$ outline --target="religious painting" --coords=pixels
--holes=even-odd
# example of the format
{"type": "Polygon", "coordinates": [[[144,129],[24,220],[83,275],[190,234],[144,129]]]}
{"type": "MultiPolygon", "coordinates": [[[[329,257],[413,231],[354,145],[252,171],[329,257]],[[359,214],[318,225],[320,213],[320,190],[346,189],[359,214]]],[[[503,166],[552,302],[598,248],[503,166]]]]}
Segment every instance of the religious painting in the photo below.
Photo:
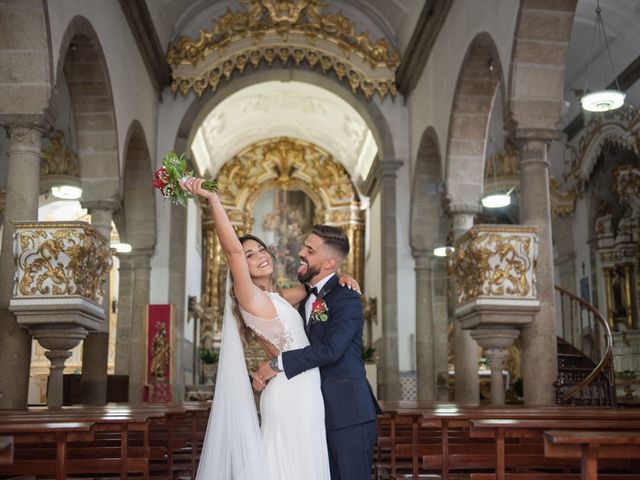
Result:
{"type": "Polygon", "coordinates": [[[174,350],[172,346],[174,342],[172,327],[173,313],[172,305],[159,304],[157,305],[148,305],[147,311],[146,362],[146,376],[149,387],[147,399],[152,402],[166,402],[171,401],[171,361],[174,350]]]}
{"type": "Polygon", "coordinates": [[[298,254],[302,247],[305,239],[312,229],[315,212],[315,208],[311,199],[305,192],[298,190],[289,190],[275,189],[263,193],[257,200],[254,206],[254,212],[253,233],[264,241],[274,254],[276,258],[275,267],[276,280],[279,287],[286,287],[297,283],[297,271],[299,263],[298,254]]]}

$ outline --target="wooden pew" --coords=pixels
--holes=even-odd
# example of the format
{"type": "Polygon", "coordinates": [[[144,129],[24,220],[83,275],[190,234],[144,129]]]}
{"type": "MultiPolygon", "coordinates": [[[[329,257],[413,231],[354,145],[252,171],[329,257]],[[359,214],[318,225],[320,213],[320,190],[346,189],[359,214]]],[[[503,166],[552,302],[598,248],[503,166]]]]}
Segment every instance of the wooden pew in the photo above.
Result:
{"type": "Polygon", "coordinates": [[[69,442],[76,441],[86,441],[93,438],[92,423],[84,422],[32,423],[0,423],[0,435],[9,434],[13,436],[16,445],[25,444],[39,444],[45,442],[55,443],[55,453],[54,462],[34,460],[28,465],[16,462],[11,465],[0,466],[0,474],[18,475],[23,474],[49,474],[54,470],[56,480],[65,480],[68,472],[67,468],[68,460],[67,456],[69,442]]]}
{"type": "Polygon", "coordinates": [[[20,412],[8,412],[11,416],[7,416],[4,412],[0,412],[0,423],[4,421],[40,421],[46,418],[63,419],[91,419],[97,421],[99,433],[97,438],[83,450],[74,449],[74,465],[80,470],[86,471],[92,468],[97,462],[88,462],[81,457],[89,455],[92,449],[105,455],[108,460],[102,470],[113,469],[115,460],[119,462],[118,474],[125,475],[129,473],[142,473],[145,477],[149,474],[166,478],[174,478],[179,475],[195,475],[209,414],[210,404],[195,402],[184,404],[145,404],[141,405],[111,404],[104,406],[70,406],[54,411],[39,407],[20,412]],[[128,425],[124,434],[120,427],[124,424],[128,425]],[[114,452],[119,456],[114,459],[114,452]],[[142,423],[135,425],[133,421],[142,423]]]}
{"type": "MultiPolygon", "coordinates": [[[[484,439],[470,436],[470,421],[476,419],[549,419],[554,420],[575,419],[603,419],[640,421],[640,410],[628,410],[558,406],[530,408],[519,406],[491,407],[470,405],[444,404],[429,404],[404,401],[400,402],[381,402],[385,415],[378,417],[378,441],[376,446],[375,465],[376,479],[394,475],[416,475],[415,467],[416,458],[412,453],[423,460],[418,472],[422,475],[429,473],[440,473],[442,480],[450,479],[450,471],[468,472],[474,467],[468,460],[465,444],[472,445],[480,441],[494,445],[494,437],[490,436],[484,439]],[[422,418],[414,434],[413,419],[418,414],[422,414],[422,418]],[[454,446],[452,451],[450,445],[454,446]]],[[[530,445],[536,445],[536,462],[540,459],[544,460],[541,430],[536,439],[527,440],[530,445]]],[[[522,444],[525,439],[507,441],[507,446],[524,461],[518,446],[510,446],[516,442],[522,444]]],[[[486,469],[495,469],[496,455],[492,454],[482,462],[486,469]]],[[[555,460],[547,459],[551,465],[555,460]]]]}
{"type": "Polygon", "coordinates": [[[597,431],[589,430],[579,431],[553,430],[544,432],[545,456],[553,458],[581,458],[581,474],[582,480],[598,480],[598,458],[635,459],[640,458],[640,431],[597,431]]]}
{"type": "Polygon", "coordinates": [[[13,462],[13,456],[14,440],[13,436],[0,436],[0,465],[11,465],[13,462]]]}
{"type": "MultiPolygon", "coordinates": [[[[506,480],[505,440],[509,438],[528,439],[536,439],[541,442],[544,430],[559,428],[570,430],[600,430],[623,429],[635,430],[640,434],[640,420],[615,419],[597,418],[586,419],[568,419],[564,418],[548,419],[535,418],[507,419],[477,419],[471,420],[471,437],[478,438],[495,438],[495,480],[506,480]]],[[[548,463],[544,462],[550,466],[562,466],[563,462],[555,463],[550,458],[548,463]]],[[[519,466],[526,467],[523,463],[519,466]]],[[[533,462],[529,467],[534,467],[533,462]]],[[[570,466],[571,462],[566,465],[570,466]]]]}
{"type": "MultiPolygon", "coordinates": [[[[75,439],[67,456],[67,472],[75,474],[117,474],[126,479],[130,473],[140,474],[146,479],[149,473],[149,448],[148,419],[153,416],[163,416],[156,412],[120,414],[95,413],[88,409],[87,411],[77,410],[71,415],[62,410],[34,412],[0,412],[0,423],[9,429],[12,425],[23,424],[27,432],[29,424],[34,427],[48,423],[62,423],[72,418],[80,422],[92,424],[92,438],[83,440],[75,439]],[[137,445],[129,445],[132,436],[136,437],[137,445]],[[103,442],[96,444],[96,437],[103,442]]],[[[34,463],[28,459],[17,460],[16,464],[34,463]]],[[[15,451],[16,455],[22,451],[15,451]]],[[[0,466],[0,473],[4,471],[0,466]]]]}

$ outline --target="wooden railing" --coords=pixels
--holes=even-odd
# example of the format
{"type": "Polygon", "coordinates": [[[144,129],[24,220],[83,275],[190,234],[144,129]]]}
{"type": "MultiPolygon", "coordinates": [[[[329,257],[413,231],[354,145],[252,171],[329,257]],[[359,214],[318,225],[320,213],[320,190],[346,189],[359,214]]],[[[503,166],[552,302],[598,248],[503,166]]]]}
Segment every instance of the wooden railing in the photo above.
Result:
{"type": "Polygon", "coordinates": [[[609,325],[597,309],[577,296],[556,285],[557,303],[561,316],[562,338],[575,348],[574,352],[559,353],[559,359],[564,356],[567,363],[576,362],[572,365],[559,365],[556,386],[557,402],[561,404],[614,406],[616,402],[615,393],[615,382],[613,366],[613,342],[609,325]],[[591,360],[581,360],[580,352],[591,360]],[[604,346],[601,342],[604,337],[604,346]]]}

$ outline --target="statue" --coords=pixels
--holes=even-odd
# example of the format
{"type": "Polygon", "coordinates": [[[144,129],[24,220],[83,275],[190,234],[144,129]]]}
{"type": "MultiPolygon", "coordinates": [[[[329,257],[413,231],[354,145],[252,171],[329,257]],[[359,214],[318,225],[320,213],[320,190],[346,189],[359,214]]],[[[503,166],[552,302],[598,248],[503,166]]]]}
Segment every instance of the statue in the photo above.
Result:
{"type": "Polygon", "coordinates": [[[157,321],[156,326],[157,331],[153,339],[152,348],[152,356],[151,373],[155,380],[166,378],[165,377],[166,370],[169,365],[170,357],[170,347],[167,340],[166,328],[164,323],[158,322],[157,321]]]}

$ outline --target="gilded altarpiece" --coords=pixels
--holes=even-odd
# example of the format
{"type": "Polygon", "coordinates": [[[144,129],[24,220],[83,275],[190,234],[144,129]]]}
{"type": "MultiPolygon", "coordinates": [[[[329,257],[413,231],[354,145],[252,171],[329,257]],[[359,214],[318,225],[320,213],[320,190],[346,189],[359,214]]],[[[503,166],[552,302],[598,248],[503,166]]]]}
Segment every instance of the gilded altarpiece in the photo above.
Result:
{"type": "MultiPolygon", "coordinates": [[[[342,272],[351,274],[363,285],[364,253],[364,217],[357,192],[343,166],[326,151],[316,145],[290,138],[283,137],[255,143],[238,154],[223,166],[217,177],[220,198],[238,234],[252,233],[262,237],[273,249],[276,256],[276,274],[278,283],[282,286],[294,281],[293,274],[297,265],[298,250],[313,224],[322,223],[341,227],[348,235],[352,249],[342,268],[342,272]]],[[[216,235],[208,207],[203,207],[203,280],[202,303],[204,316],[200,332],[200,343],[206,345],[219,338],[223,310],[224,288],[227,270],[226,262],[216,235]]]]}

